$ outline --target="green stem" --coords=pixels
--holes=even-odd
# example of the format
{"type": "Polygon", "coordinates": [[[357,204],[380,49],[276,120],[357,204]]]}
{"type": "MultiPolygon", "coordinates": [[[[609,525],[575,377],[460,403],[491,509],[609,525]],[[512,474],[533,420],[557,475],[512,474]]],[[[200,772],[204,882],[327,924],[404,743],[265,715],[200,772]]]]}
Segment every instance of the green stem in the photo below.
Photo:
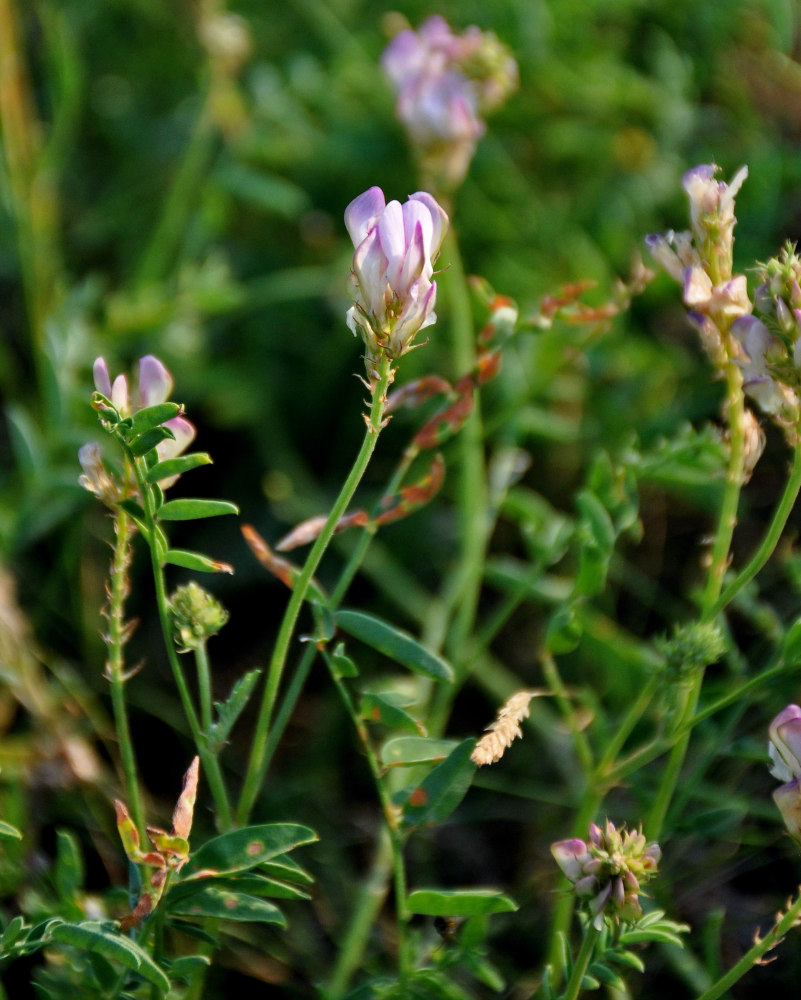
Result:
{"type": "Polygon", "coordinates": [[[584,732],[576,726],[575,713],[557,666],[556,661],[550,653],[544,652],[541,657],[543,674],[565,721],[572,733],[574,746],[578,760],[587,778],[593,772],[594,767],[592,750],[584,732]]]}
{"type": "Polygon", "coordinates": [[[762,542],[748,563],[728,585],[709,611],[707,620],[713,620],[760,571],[774,552],[801,489],[801,439],[794,446],[793,461],[789,477],[768,529],[762,542]]]}
{"type": "Polygon", "coordinates": [[[798,921],[801,916],[801,893],[786,912],[773,926],[763,938],[758,938],[753,946],[728,972],[697,998],[697,1000],[715,1000],[722,996],[752,968],[766,953],[780,944],[783,937],[798,921]]]}
{"type": "Polygon", "coordinates": [[[213,722],[211,684],[211,675],[206,644],[204,639],[194,650],[197,672],[198,692],[200,707],[200,720],[205,734],[209,733],[213,722]]]}
{"type": "MultiPolygon", "coordinates": [[[[296,667],[270,730],[266,743],[263,767],[265,774],[269,767],[270,763],[302,691],[317,652],[314,644],[308,644],[296,667]]],[[[332,612],[338,608],[361,565],[375,534],[375,527],[369,525],[363,529],[331,594],[328,605],[332,612]]],[[[384,492],[384,496],[392,496],[399,488],[418,452],[417,448],[409,448],[404,453],[384,492]]],[[[378,514],[380,502],[370,512],[371,517],[378,514]]]]}
{"type": "Polygon", "coordinates": [[[382,826],[371,869],[363,883],[353,907],[347,930],[338,949],[337,958],[327,986],[322,990],[326,1000],[338,1000],[345,991],[352,975],[359,967],[374,924],[388,893],[388,879],[393,870],[394,856],[393,844],[386,827],[382,826]]]}
{"type": "Polygon", "coordinates": [[[124,687],[126,680],[125,673],[124,646],[128,637],[128,628],[124,620],[124,609],[129,590],[128,570],[131,562],[131,550],[130,545],[135,529],[132,522],[124,510],[117,508],[114,518],[115,541],[110,574],[110,588],[108,608],[106,615],[108,624],[107,641],[109,650],[106,675],[109,681],[113,711],[126,789],[127,802],[132,818],[141,838],[145,837],[145,818],[138,778],[136,761],[126,708],[124,687]]]}
{"type": "MultiPolygon", "coordinates": [[[[727,383],[726,413],[729,430],[730,451],[723,496],[711,554],[711,562],[700,604],[700,618],[703,623],[713,620],[728,562],[742,484],[745,449],[744,418],[744,403],[741,372],[733,362],[729,362],[726,372],[727,383]]],[[[645,826],[648,839],[658,839],[678,783],[688,748],[692,730],[685,724],[695,716],[704,678],[704,669],[697,669],[688,686],[679,685],[676,710],[677,731],[682,732],[672,747],[658,791],[645,826]]]]}
{"type": "MultiPolygon", "coordinates": [[[[449,637],[448,644],[459,670],[459,659],[465,643],[473,628],[481,583],[487,539],[487,493],[482,421],[479,394],[475,389],[473,412],[462,429],[459,440],[461,461],[459,485],[459,504],[461,551],[453,575],[458,584],[454,592],[458,602],[449,637]]],[[[446,283],[451,311],[450,321],[453,339],[453,360],[457,372],[464,373],[474,370],[477,357],[469,291],[455,231],[451,227],[445,242],[442,258],[450,264],[446,283]]]]}
{"type": "Polygon", "coordinates": [[[580,950],[575,960],[572,971],[561,1000],[576,1000],[582,990],[582,982],[593,953],[600,931],[591,923],[587,925],[580,950]]]}
{"type": "Polygon", "coordinates": [[[398,826],[398,811],[394,805],[383,775],[382,769],[371,743],[366,726],[354,703],[346,686],[339,675],[327,650],[323,647],[322,654],[332,678],[361,742],[380,800],[391,849],[397,923],[399,980],[403,982],[408,972],[408,950],[406,933],[409,916],[406,910],[406,899],[407,893],[403,851],[403,837],[398,826]]]}
{"type": "Polygon", "coordinates": [[[346,510],[367,468],[383,424],[383,412],[392,373],[390,359],[384,356],[381,361],[378,381],[372,388],[372,401],[365,436],[355,462],[295,583],[281,624],[270,664],[237,813],[238,823],[244,824],[249,816],[265,776],[267,743],[275,702],[296,622],[312,578],[333,536],[337,523],[346,510]]]}
{"type": "Polygon", "coordinates": [[[147,471],[144,459],[136,459],[135,467],[145,512],[145,518],[149,531],[149,542],[156,600],[165,648],[184,712],[214,801],[219,826],[223,831],[233,826],[233,816],[218,759],[209,749],[205,736],[202,731],[175,645],[169,613],[169,605],[162,563],[158,551],[156,537],[157,531],[156,514],[152,493],[145,479],[147,471]]]}

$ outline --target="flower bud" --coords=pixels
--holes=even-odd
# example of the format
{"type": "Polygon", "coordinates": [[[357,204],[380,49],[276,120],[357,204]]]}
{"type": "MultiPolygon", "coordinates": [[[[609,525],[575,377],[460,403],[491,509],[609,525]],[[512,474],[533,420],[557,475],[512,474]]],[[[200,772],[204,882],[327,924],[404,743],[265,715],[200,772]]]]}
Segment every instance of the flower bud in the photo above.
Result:
{"type": "Polygon", "coordinates": [[[170,613],[177,640],[184,652],[200,647],[209,638],[219,632],[228,620],[229,614],[216,598],[195,582],[191,582],[177,588],[170,598],[170,613]]]}
{"type": "Polygon", "coordinates": [[[354,334],[360,333],[366,345],[366,362],[369,380],[376,381],[378,363],[383,353],[394,360],[411,349],[417,333],[435,322],[436,282],[432,280],[433,268],[448,226],[449,218],[433,197],[424,191],[414,194],[402,205],[396,201],[386,202],[381,188],[373,187],[351,202],[345,212],[345,223],[355,248],[351,274],[354,292],[354,304],[347,314],[347,324],[354,334]]]}
{"type": "Polygon", "coordinates": [[[614,922],[635,922],[643,915],[639,899],[640,887],[656,873],[662,851],[656,842],[647,842],[641,831],[627,831],[624,826],[619,830],[608,819],[603,828],[590,823],[587,841],[573,839],[557,842],[550,847],[555,860],[572,885],[577,897],[587,904],[595,928],[601,929],[605,916],[614,922]]]}

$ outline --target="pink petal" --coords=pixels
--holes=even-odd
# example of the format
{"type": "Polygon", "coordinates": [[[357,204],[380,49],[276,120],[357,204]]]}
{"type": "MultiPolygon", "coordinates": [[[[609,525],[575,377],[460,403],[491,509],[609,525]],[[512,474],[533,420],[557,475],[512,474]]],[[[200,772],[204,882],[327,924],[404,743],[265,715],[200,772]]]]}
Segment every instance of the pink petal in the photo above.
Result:
{"type": "Polygon", "coordinates": [[[385,200],[383,192],[379,187],[375,186],[370,188],[351,202],[345,210],[345,224],[355,248],[361,243],[369,231],[376,223],[385,206],[385,200]]]}
{"type": "Polygon", "coordinates": [[[139,362],[139,390],[140,404],[142,408],[158,404],[167,401],[173,387],[173,379],[169,372],[159,359],[152,355],[148,355],[141,358],[139,362]]]}
{"type": "Polygon", "coordinates": [[[102,356],[96,359],[93,365],[93,377],[96,390],[101,393],[109,399],[111,399],[112,390],[110,376],[107,364],[102,356]]]}

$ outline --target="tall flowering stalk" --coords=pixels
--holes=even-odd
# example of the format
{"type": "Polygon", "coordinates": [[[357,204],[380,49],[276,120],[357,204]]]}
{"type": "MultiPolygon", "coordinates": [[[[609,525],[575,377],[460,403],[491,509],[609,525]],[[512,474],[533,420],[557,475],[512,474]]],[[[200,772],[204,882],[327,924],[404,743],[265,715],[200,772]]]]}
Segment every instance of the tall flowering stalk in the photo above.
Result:
{"type": "Polygon", "coordinates": [[[283,675],[295,626],[316,570],[366,470],[383,426],[387,391],[394,378],[396,361],[411,349],[417,333],[435,322],[436,285],[433,266],[448,224],[447,214],[432,196],[420,191],[402,206],[394,200],[387,203],[381,189],[373,186],[349,204],[345,212],[345,223],[355,248],[351,276],[354,301],[345,318],[352,331],[361,335],[365,345],[366,381],[371,396],[369,413],[365,415],[366,431],[361,448],[300,572],[292,580],[292,591],[272,654],[237,813],[238,822],[246,823],[266,773],[268,758],[268,739],[280,683],[283,675]]]}

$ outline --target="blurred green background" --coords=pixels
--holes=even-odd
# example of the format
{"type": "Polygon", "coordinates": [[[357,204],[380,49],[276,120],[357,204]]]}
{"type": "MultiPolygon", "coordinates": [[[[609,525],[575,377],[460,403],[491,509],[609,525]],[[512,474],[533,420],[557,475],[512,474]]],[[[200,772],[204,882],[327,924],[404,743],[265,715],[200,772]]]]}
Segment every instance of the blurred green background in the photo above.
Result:
{"type": "MultiPolygon", "coordinates": [[[[103,511],[77,485],[77,447],[99,435],[89,404],[92,359],[103,353],[113,371],[129,369],[141,354],[156,353],[176,376],[176,391],[216,464],[177,486],[177,493],[227,497],[270,541],[331,502],[362,434],[361,350],[344,325],[351,246],[341,219],[347,202],[374,183],[401,200],[420,185],[378,61],[399,13],[415,26],[432,13],[495,32],[520,63],[520,90],[492,118],[452,211],[466,269],[517,300],[523,317],[565,281],[595,280],[591,301],[604,302],[648,232],[686,224],[681,173],[698,162],[718,162],[726,179],[744,162],[751,174],[738,200],[736,267],[743,268],[801,235],[801,39],[794,0],[458,0],[439,4],[298,0],[222,4],[187,0],[0,0],[0,392],[0,555],[3,572],[6,691],[0,715],[1,804],[9,821],[28,822],[45,867],[56,824],[82,825],[98,892],[117,871],[103,816],[109,780],[104,741],[110,741],[98,630],[110,524],[103,511]],[[99,759],[88,781],[64,749],[75,732],[99,759]]],[[[516,344],[503,375],[488,391],[489,438],[524,448],[533,458],[525,483],[565,512],[599,442],[615,453],[637,432],[643,447],[716,417],[721,393],[684,318],[675,287],[662,275],[609,330],[588,339],[563,326],[516,344]]],[[[350,881],[362,870],[376,818],[369,785],[328,685],[314,676],[262,806],[262,815],[336,827],[316,855],[321,887],[314,909],[298,909],[290,942],[276,938],[261,966],[246,947],[228,963],[302,996],[328,962],[350,881]]],[[[543,802],[561,802],[558,774],[532,775],[521,757],[517,765],[528,798],[503,798],[504,776],[463,807],[480,832],[447,834],[415,862],[424,872],[434,856],[457,881],[478,864],[486,880],[525,886],[524,901],[547,906],[547,841],[560,835],[564,813],[543,813],[543,802]]],[[[665,629],[695,573],[712,485],[701,476],[691,487],[644,496],[645,541],[621,572],[620,594],[607,605],[640,638],[665,629]]],[[[451,481],[432,508],[388,530],[352,598],[413,629],[449,558],[456,530],[451,481]]],[[[212,650],[220,695],[247,668],[264,662],[286,593],[255,564],[232,519],[183,534],[178,541],[236,565],[236,577],[210,583],[232,612],[231,622],[212,650]]],[[[143,619],[130,658],[147,664],[128,689],[146,784],[154,796],[172,794],[187,753],[155,631],[145,569],[137,565],[131,616],[143,619]]],[[[536,649],[543,616],[534,610],[514,618],[494,647],[522,684],[537,685],[536,649]]],[[[772,432],[737,538],[744,552],[780,485],[787,457],[772,432]]],[[[429,345],[404,359],[400,380],[430,371],[458,377],[450,358],[447,295],[429,345]]],[[[537,913],[529,913],[509,936],[500,965],[523,980],[539,959],[537,913]]],[[[413,425],[400,416],[387,432],[362,493],[376,497],[413,425]]],[[[460,735],[480,730],[495,711],[486,695],[468,689],[454,723],[460,735]]],[[[713,906],[740,905],[734,935],[760,908],[762,885],[722,889],[713,906]]],[[[493,554],[519,553],[520,542],[513,520],[495,532],[493,554]]],[[[616,689],[590,648],[583,662],[600,688],[616,689]]],[[[685,888],[684,918],[694,920],[699,893],[685,888]]],[[[246,728],[230,755],[234,772],[244,756],[246,728]]],[[[797,610],[797,598],[785,595],[781,613],[797,610]]],[[[9,900],[19,888],[7,874],[9,900]]]]}

